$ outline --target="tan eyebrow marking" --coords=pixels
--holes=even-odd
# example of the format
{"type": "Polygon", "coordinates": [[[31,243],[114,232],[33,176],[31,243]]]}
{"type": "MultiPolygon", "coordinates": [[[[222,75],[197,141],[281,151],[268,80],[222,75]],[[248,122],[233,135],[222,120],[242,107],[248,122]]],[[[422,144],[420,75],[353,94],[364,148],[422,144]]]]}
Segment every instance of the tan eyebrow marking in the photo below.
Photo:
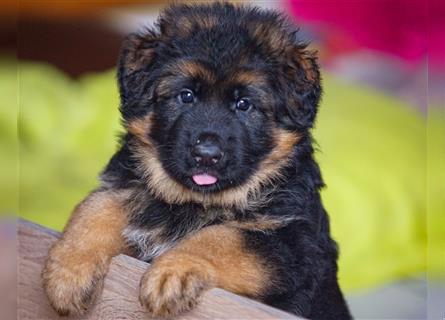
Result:
{"type": "Polygon", "coordinates": [[[263,86],[267,85],[267,79],[264,73],[258,71],[250,70],[242,70],[244,71],[239,71],[234,74],[231,78],[230,81],[234,82],[235,84],[244,86],[255,85],[263,86]]]}
{"type": "Polygon", "coordinates": [[[214,73],[202,64],[196,61],[180,61],[175,63],[168,68],[170,71],[186,77],[197,78],[204,80],[212,84],[216,79],[214,73]]]}
{"type": "Polygon", "coordinates": [[[180,61],[172,64],[166,67],[167,75],[161,77],[156,89],[157,94],[161,95],[169,95],[171,92],[171,84],[175,78],[180,77],[195,79],[199,80],[204,81],[208,84],[213,85],[216,81],[216,77],[214,73],[208,68],[201,63],[194,61],[180,61]]]}

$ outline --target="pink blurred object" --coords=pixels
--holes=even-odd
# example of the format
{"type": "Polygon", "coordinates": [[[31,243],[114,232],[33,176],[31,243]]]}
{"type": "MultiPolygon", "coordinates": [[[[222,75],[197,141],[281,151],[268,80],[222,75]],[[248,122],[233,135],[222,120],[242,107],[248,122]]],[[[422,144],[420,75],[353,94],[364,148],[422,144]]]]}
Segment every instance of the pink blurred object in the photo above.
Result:
{"type": "Polygon", "coordinates": [[[364,48],[383,52],[400,58],[410,65],[417,65],[423,62],[428,50],[430,65],[445,70],[445,18],[443,14],[445,10],[445,1],[407,0],[338,0],[334,1],[312,0],[285,0],[285,4],[297,22],[306,21],[319,33],[325,42],[324,44],[331,54],[350,53],[364,48]]]}

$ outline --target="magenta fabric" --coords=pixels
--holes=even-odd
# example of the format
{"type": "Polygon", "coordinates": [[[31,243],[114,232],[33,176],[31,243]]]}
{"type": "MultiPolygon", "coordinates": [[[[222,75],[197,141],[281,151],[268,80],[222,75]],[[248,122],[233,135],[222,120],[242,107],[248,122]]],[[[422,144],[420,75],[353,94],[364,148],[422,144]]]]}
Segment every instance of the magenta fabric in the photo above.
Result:
{"type": "Polygon", "coordinates": [[[298,22],[305,21],[311,24],[317,31],[322,33],[323,38],[334,51],[348,51],[366,48],[391,54],[399,57],[407,62],[417,64],[423,61],[429,46],[435,49],[430,52],[430,62],[445,69],[444,57],[445,53],[444,41],[445,37],[445,1],[438,1],[430,2],[418,0],[286,0],[285,5],[298,22]]]}

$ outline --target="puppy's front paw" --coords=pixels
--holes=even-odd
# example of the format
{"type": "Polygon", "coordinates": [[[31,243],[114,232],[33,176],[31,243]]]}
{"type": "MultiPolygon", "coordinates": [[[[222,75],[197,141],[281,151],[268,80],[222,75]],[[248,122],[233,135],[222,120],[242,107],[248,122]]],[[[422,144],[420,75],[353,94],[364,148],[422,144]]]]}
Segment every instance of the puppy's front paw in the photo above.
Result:
{"type": "Polygon", "coordinates": [[[168,317],[177,315],[193,308],[196,304],[204,291],[214,286],[214,268],[206,261],[194,256],[182,253],[170,254],[172,255],[161,256],[142,277],[140,288],[140,303],[150,312],[152,316],[159,317],[168,317]]]}
{"type": "Polygon", "coordinates": [[[56,311],[61,315],[77,314],[78,315],[84,314],[88,307],[95,299],[102,289],[105,272],[104,267],[100,268],[91,258],[89,255],[81,255],[74,253],[60,245],[56,245],[51,251],[44,268],[42,274],[44,288],[51,304],[56,311]]]}

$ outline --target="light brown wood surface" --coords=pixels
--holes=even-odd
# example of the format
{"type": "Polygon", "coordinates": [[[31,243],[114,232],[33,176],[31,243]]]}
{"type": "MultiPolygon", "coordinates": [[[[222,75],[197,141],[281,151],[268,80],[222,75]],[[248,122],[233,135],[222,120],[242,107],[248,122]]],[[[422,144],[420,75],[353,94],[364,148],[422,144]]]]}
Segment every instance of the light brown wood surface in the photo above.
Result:
{"type": "MultiPolygon", "coordinates": [[[[51,244],[59,237],[58,233],[24,220],[19,220],[18,225],[18,319],[80,319],[74,317],[59,317],[51,308],[43,291],[40,275],[45,257],[51,244]]],[[[81,319],[150,319],[138,302],[138,293],[139,281],[148,264],[126,255],[119,255],[113,259],[109,272],[105,280],[104,290],[101,296],[86,316],[81,319]]],[[[213,289],[206,293],[198,307],[194,310],[177,318],[182,320],[199,319],[298,319],[291,315],[252,300],[218,289],[213,289]]]]}

